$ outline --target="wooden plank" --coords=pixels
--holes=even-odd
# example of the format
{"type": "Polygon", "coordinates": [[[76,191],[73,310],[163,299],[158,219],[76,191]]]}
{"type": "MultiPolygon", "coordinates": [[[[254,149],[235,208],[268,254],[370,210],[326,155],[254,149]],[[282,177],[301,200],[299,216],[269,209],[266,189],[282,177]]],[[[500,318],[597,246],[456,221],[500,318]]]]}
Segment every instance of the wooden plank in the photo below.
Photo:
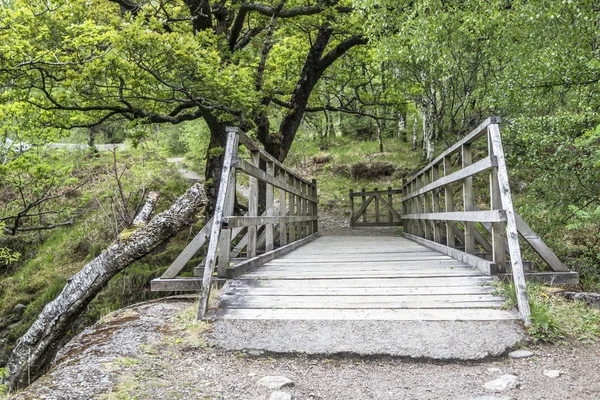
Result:
{"type": "Polygon", "coordinates": [[[473,142],[487,133],[487,128],[492,124],[497,124],[501,122],[501,118],[497,116],[492,116],[488,118],[472,131],[468,134],[462,139],[450,147],[437,157],[429,164],[415,174],[411,180],[424,173],[428,170],[434,165],[440,163],[444,158],[453,154],[460,150],[463,144],[471,143],[473,142]]]}
{"type": "Polygon", "coordinates": [[[280,247],[271,251],[247,260],[234,266],[227,271],[228,279],[232,279],[272,260],[308,243],[317,238],[319,234],[315,233],[303,239],[296,241],[285,246],[280,247]]]}
{"type": "MultiPolygon", "coordinates": [[[[441,212],[440,203],[439,188],[437,188],[432,191],[432,212],[437,213],[441,212]]],[[[438,242],[436,243],[441,243],[441,229],[439,224],[434,221],[433,224],[433,241],[438,242]]],[[[439,164],[432,166],[431,173],[431,181],[436,182],[439,178],[439,164]]]]}
{"type": "Polygon", "coordinates": [[[488,210],[484,211],[475,211],[453,212],[427,213],[411,214],[405,215],[402,217],[406,219],[427,220],[433,220],[444,221],[448,220],[455,221],[484,222],[497,222],[506,221],[506,214],[505,210],[488,210]]]}
{"type": "MultiPolygon", "coordinates": [[[[568,272],[558,271],[560,272],[528,272],[524,274],[526,281],[550,286],[557,285],[579,285],[579,276],[577,272],[570,271],[568,272]]],[[[497,275],[500,279],[508,282],[513,280],[513,275],[509,273],[497,275]]]]}
{"type": "Polygon", "coordinates": [[[397,310],[387,309],[354,310],[334,309],[327,310],[317,309],[299,309],[295,310],[285,309],[222,309],[216,312],[216,317],[220,319],[250,319],[273,320],[368,320],[399,321],[478,321],[511,320],[517,319],[516,313],[509,310],[485,309],[404,309],[397,310]]]}
{"type": "Polygon", "coordinates": [[[527,297],[526,285],[523,268],[521,253],[518,241],[518,231],[515,218],[507,169],[505,161],[503,148],[501,140],[499,127],[495,124],[491,124],[488,128],[494,154],[498,160],[498,180],[500,191],[502,206],[506,213],[506,230],[514,283],[516,289],[517,301],[519,310],[526,325],[530,325],[530,309],[527,297]]]}
{"type": "Polygon", "coordinates": [[[350,224],[352,227],[354,223],[357,219],[355,212],[354,198],[353,189],[350,189],[349,192],[349,198],[351,214],[350,220],[350,224]]]}
{"type": "Polygon", "coordinates": [[[200,292],[202,285],[202,278],[198,277],[192,278],[159,278],[151,280],[151,291],[155,292],[174,291],[183,291],[200,292]]]}
{"type": "MultiPolygon", "coordinates": [[[[424,221],[424,237],[429,240],[433,240],[433,229],[432,225],[435,221],[424,221]]],[[[425,213],[432,213],[432,207],[430,201],[430,193],[425,193],[419,198],[422,198],[424,204],[423,211],[425,213]]],[[[429,174],[425,174],[421,177],[421,181],[424,186],[427,186],[429,183],[429,174]]]]}
{"type": "MultiPolygon", "coordinates": [[[[270,217],[274,216],[274,186],[268,183],[266,185],[266,192],[265,196],[266,200],[266,216],[270,217]]],[[[273,250],[274,246],[274,236],[273,234],[274,230],[273,224],[267,224],[265,227],[265,251],[269,251],[273,250]]],[[[266,167],[266,171],[269,176],[274,176],[274,166],[273,162],[267,162],[266,167]]]]}
{"type": "Polygon", "coordinates": [[[491,274],[495,272],[496,267],[494,263],[478,257],[474,255],[466,253],[454,248],[437,243],[409,234],[403,234],[403,236],[431,248],[448,255],[452,257],[476,268],[480,271],[486,274],[491,274]]]}
{"type": "Polygon", "coordinates": [[[407,200],[431,191],[435,189],[438,189],[451,183],[462,181],[482,172],[486,171],[497,165],[497,160],[493,157],[487,157],[473,164],[468,164],[459,170],[444,176],[434,182],[432,182],[412,192],[405,195],[402,200],[407,200]]]}
{"type": "MultiPolygon", "coordinates": [[[[384,196],[387,195],[402,194],[402,189],[393,189],[389,187],[387,190],[381,191],[365,191],[364,194],[365,196],[369,196],[377,194],[384,196]]],[[[352,191],[351,197],[362,197],[363,194],[361,190],[361,192],[356,192],[352,191]]]]}
{"type": "MultiPolygon", "coordinates": [[[[382,278],[408,278],[429,277],[480,276],[481,272],[475,270],[469,271],[456,272],[449,269],[445,271],[435,271],[431,272],[425,271],[407,272],[399,271],[379,272],[365,271],[343,273],[345,272],[301,273],[295,273],[292,271],[284,271],[280,273],[261,273],[258,271],[246,274],[237,279],[298,279],[302,280],[307,279],[336,279],[343,278],[347,279],[382,278]]],[[[228,272],[233,270],[229,268],[228,272]]]]}
{"type": "Polygon", "coordinates": [[[318,200],[312,196],[306,194],[297,188],[286,183],[262,170],[256,166],[242,159],[238,159],[236,163],[236,167],[242,170],[250,176],[255,178],[291,193],[293,193],[297,196],[315,202],[318,200]]]}
{"type": "Polygon", "coordinates": [[[387,308],[394,309],[414,309],[431,308],[435,309],[458,308],[475,308],[500,307],[505,303],[505,299],[486,294],[476,294],[478,295],[402,296],[371,296],[367,297],[345,296],[248,296],[224,295],[220,304],[220,308],[248,308],[255,309],[259,308],[276,309],[303,309],[307,308],[314,309],[320,308],[325,309],[383,309],[387,308]]]}
{"type": "Polygon", "coordinates": [[[237,129],[233,129],[227,128],[227,140],[224,157],[221,180],[219,186],[219,190],[215,204],[215,212],[211,229],[211,235],[205,263],[205,267],[199,301],[197,315],[197,319],[203,319],[207,310],[217,253],[218,247],[218,240],[220,236],[221,227],[223,220],[223,212],[227,198],[227,189],[229,185],[230,172],[232,168],[233,159],[237,157],[238,139],[237,129]]]}
{"type": "Polygon", "coordinates": [[[362,215],[363,219],[362,221],[363,223],[367,223],[368,222],[367,217],[367,215],[365,211],[366,207],[365,205],[366,199],[366,193],[364,187],[361,191],[361,210],[364,205],[364,208],[362,214],[360,211],[356,214],[359,215],[363,214],[362,215]]]}
{"type": "Polygon", "coordinates": [[[515,212],[515,218],[518,230],[521,235],[544,261],[545,261],[552,270],[556,272],[571,272],[558,258],[555,254],[529,226],[522,218],[519,214],[515,212]]]}
{"type": "Polygon", "coordinates": [[[291,290],[300,287],[315,288],[313,289],[324,290],[340,288],[348,288],[352,289],[359,288],[371,289],[386,288],[408,288],[413,289],[417,287],[463,287],[475,285],[488,285],[495,281],[495,277],[484,275],[476,276],[428,277],[385,279],[378,278],[350,279],[339,278],[326,280],[318,279],[307,279],[302,281],[294,280],[275,280],[237,279],[232,281],[232,288],[242,287],[255,288],[271,288],[287,290],[291,290]]]}
{"type": "Polygon", "coordinates": [[[177,275],[194,256],[205,242],[212,227],[213,218],[211,218],[178,256],[169,267],[162,275],[161,278],[175,278],[177,275]]]}
{"type": "MultiPolygon", "coordinates": [[[[225,272],[229,265],[232,235],[232,229],[221,229],[217,254],[217,275],[220,279],[226,277],[226,272],[225,272]]],[[[236,192],[236,178],[235,169],[231,168],[230,172],[229,181],[227,189],[227,196],[223,212],[224,218],[233,214],[236,192]]]]}
{"type": "Polygon", "coordinates": [[[352,224],[352,227],[387,227],[402,226],[404,222],[400,221],[396,221],[398,222],[382,222],[378,223],[372,222],[363,223],[361,222],[352,224]]]}
{"type": "Polygon", "coordinates": [[[284,217],[276,216],[257,216],[253,217],[249,216],[236,216],[225,218],[225,223],[227,224],[228,228],[260,226],[270,224],[278,224],[282,221],[289,223],[296,223],[316,220],[319,217],[315,216],[299,215],[297,216],[288,216],[284,217]]]}
{"type": "Polygon", "coordinates": [[[291,288],[271,287],[256,288],[248,285],[244,286],[231,286],[227,294],[247,295],[258,296],[353,296],[360,297],[383,296],[413,296],[418,295],[424,297],[431,295],[457,295],[480,294],[491,294],[495,292],[495,288],[488,286],[463,286],[443,287],[439,286],[429,287],[398,287],[376,288],[362,288],[352,287],[340,288],[308,287],[299,285],[291,288]]]}
{"type": "Polygon", "coordinates": [[[244,145],[251,151],[257,151],[262,159],[272,162],[281,170],[285,170],[288,174],[296,176],[298,179],[306,183],[311,183],[299,176],[292,170],[276,159],[268,153],[254,141],[248,137],[245,133],[238,129],[239,139],[240,143],[244,145]]]}

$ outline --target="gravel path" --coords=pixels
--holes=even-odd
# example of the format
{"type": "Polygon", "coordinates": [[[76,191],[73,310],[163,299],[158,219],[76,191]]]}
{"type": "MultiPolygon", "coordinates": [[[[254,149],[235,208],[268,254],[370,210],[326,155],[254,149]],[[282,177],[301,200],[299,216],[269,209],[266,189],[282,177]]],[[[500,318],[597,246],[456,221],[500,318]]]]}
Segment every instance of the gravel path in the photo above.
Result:
{"type": "Polygon", "coordinates": [[[61,352],[53,369],[29,388],[12,399],[267,399],[274,390],[256,384],[258,380],[268,375],[282,375],[293,381],[293,387],[285,387],[280,390],[296,399],[474,399],[483,396],[499,399],[600,399],[600,345],[533,346],[534,357],[516,360],[507,356],[491,358],[478,362],[436,362],[403,358],[338,356],[332,357],[297,355],[280,356],[253,352],[224,351],[209,345],[206,337],[211,325],[192,322],[195,309],[193,302],[180,300],[147,303],[113,313],[75,338],[61,352]],[[518,387],[497,393],[484,389],[484,384],[506,374],[515,374],[518,387]],[[545,370],[561,370],[560,377],[552,378],[544,375],[545,370]]]}

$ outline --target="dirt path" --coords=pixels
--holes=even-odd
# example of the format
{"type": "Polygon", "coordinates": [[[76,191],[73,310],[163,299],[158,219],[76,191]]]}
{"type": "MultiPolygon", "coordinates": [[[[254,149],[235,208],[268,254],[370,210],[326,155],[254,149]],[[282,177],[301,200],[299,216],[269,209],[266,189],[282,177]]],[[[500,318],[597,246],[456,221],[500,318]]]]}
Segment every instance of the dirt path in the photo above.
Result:
{"type": "Polygon", "coordinates": [[[350,355],[342,357],[317,357],[302,355],[277,356],[255,352],[228,352],[212,346],[206,339],[211,325],[192,323],[195,305],[190,301],[177,300],[149,303],[115,312],[81,334],[62,350],[53,369],[29,388],[12,398],[19,399],[268,399],[274,390],[256,384],[258,380],[268,375],[282,375],[293,381],[293,387],[285,387],[280,390],[296,399],[474,399],[480,398],[513,399],[600,399],[600,345],[586,345],[534,346],[529,348],[536,354],[531,358],[517,359],[504,356],[477,362],[439,362],[386,357],[363,358],[350,355]],[[505,374],[515,374],[518,387],[497,393],[485,389],[484,384],[505,374]],[[543,375],[546,370],[561,370],[560,376],[553,378],[543,375]]]}

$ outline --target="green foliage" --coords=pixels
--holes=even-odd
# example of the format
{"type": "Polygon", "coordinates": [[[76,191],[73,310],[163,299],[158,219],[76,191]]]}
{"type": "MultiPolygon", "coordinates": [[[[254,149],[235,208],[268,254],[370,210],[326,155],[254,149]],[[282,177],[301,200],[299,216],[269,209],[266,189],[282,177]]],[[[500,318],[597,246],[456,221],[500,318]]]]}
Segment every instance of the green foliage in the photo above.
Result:
{"type": "MultiPolygon", "coordinates": [[[[597,341],[600,336],[600,311],[589,307],[584,302],[574,301],[569,301],[552,293],[551,288],[536,284],[527,283],[527,291],[531,312],[531,324],[527,329],[531,337],[536,341],[556,342],[565,339],[574,339],[586,343],[597,341]]],[[[507,307],[515,307],[517,303],[516,292],[514,284],[497,283],[497,295],[507,296],[507,307]]]]}

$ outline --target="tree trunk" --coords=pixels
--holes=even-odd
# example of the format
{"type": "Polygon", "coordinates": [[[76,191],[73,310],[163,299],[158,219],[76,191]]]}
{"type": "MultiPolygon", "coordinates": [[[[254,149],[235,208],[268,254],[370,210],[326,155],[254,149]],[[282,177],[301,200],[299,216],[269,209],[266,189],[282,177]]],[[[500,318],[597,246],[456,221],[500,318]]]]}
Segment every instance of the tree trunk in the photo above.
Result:
{"type": "Polygon", "coordinates": [[[413,124],[412,135],[412,148],[411,146],[412,151],[416,151],[418,138],[417,137],[417,131],[418,117],[419,116],[415,115],[413,124]]]}
{"type": "Polygon", "coordinates": [[[112,277],[135,261],[143,257],[164,242],[192,223],[200,209],[206,204],[207,200],[203,185],[196,184],[174,202],[170,208],[154,217],[149,223],[136,231],[125,240],[115,242],[70,279],[56,299],[47,304],[31,327],[17,343],[10,356],[7,366],[8,376],[3,379],[3,383],[14,389],[27,385],[30,377],[35,378],[42,374],[57,351],[57,343],[69,328],[72,321],[76,319],[86,306],[109,281],[112,277]]]}
{"type": "Polygon", "coordinates": [[[214,203],[216,200],[221,177],[221,172],[223,164],[223,160],[227,138],[226,127],[215,117],[209,113],[202,115],[210,130],[210,139],[206,155],[205,178],[205,185],[206,195],[209,200],[207,207],[206,217],[212,216],[214,209],[214,203]]]}
{"type": "Polygon", "coordinates": [[[379,145],[379,152],[384,152],[383,142],[382,135],[382,129],[380,121],[376,119],[375,121],[377,129],[377,134],[379,145]]]}
{"type": "Polygon", "coordinates": [[[407,142],[407,130],[406,132],[407,125],[406,116],[406,112],[402,112],[398,111],[396,114],[397,122],[397,135],[399,140],[403,142],[407,142]]]}
{"type": "Polygon", "coordinates": [[[333,117],[334,119],[334,117],[331,112],[327,111],[326,112],[327,121],[328,125],[327,128],[328,132],[328,136],[331,138],[335,138],[336,136],[336,134],[333,117]]]}

